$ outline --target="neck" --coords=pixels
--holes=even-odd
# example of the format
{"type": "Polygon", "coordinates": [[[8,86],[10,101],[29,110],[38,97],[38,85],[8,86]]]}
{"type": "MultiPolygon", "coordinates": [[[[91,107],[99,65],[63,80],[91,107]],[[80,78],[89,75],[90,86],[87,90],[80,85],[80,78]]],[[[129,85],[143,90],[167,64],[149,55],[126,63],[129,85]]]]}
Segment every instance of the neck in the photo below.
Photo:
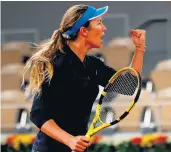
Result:
{"type": "Polygon", "coordinates": [[[82,62],[83,62],[85,57],[87,53],[90,49],[91,48],[87,46],[84,42],[79,40],[80,41],[76,40],[74,41],[72,41],[68,43],[68,45],[73,52],[77,55],[82,62]]]}

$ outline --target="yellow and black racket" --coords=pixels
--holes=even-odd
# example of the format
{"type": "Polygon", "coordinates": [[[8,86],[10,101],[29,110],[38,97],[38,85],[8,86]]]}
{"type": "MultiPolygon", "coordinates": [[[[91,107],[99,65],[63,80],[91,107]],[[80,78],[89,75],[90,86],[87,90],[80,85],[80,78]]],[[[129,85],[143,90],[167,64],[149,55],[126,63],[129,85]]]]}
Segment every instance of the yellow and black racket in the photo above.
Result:
{"type": "Polygon", "coordinates": [[[90,138],[92,136],[96,133],[107,127],[111,126],[118,123],[119,122],[127,116],[138,100],[141,92],[141,77],[138,71],[130,67],[125,67],[120,70],[113,75],[110,79],[108,83],[103,90],[100,97],[98,104],[96,108],[96,112],[92,122],[88,131],[86,135],[86,137],[90,138]],[[117,101],[121,103],[124,99],[125,102],[129,102],[128,107],[123,109],[118,111],[120,112],[116,112],[113,110],[117,101]]]}

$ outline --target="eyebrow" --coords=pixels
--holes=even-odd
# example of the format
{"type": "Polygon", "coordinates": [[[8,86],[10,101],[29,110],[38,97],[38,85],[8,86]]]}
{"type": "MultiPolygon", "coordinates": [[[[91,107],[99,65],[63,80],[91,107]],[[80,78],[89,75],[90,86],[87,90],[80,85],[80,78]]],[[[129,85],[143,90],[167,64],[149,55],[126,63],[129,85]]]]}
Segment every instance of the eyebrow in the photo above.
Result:
{"type": "Polygon", "coordinates": [[[102,19],[101,19],[96,20],[102,22],[102,19]]]}

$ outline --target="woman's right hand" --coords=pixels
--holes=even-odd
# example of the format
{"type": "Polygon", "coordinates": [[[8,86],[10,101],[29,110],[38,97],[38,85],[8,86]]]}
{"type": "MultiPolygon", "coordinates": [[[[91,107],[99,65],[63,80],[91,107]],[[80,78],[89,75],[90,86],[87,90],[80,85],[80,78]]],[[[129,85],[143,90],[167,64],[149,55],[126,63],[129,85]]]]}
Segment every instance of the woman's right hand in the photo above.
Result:
{"type": "Polygon", "coordinates": [[[73,136],[75,137],[71,137],[68,141],[68,145],[73,151],[80,152],[84,152],[85,149],[90,146],[90,140],[85,136],[73,136]]]}

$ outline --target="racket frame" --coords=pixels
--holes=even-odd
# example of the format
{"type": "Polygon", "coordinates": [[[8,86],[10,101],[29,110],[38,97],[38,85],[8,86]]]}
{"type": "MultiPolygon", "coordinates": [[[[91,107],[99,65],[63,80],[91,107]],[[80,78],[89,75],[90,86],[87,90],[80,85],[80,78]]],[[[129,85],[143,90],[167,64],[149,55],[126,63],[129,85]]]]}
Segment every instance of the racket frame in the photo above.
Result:
{"type": "Polygon", "coordinates": [[[105,128],[113,125],[116,124],[126,117],[135,105],[139,98],[141,91],[141,77],[138,71],[130,67],[126,67],[124,68],[123,68],[118,71],[109,79],[108,83],[102,92],[99,100],[99,103],[97,104],[96,111],[95,115],[91,124],[88,131],[85,136],[89,138],[90,138],[96,133],[105,128]],[[133,72],[137,78],[138,80],[138,84],[137,89],[138,87],[137,93],[134,99],[131,103],[127,108],[123,114],[119,117],[115,119],[116,120],[110,123],[105,123],[101,120],[100,115],[102,100],[106,95],[107,94],[106,90],[107,90],[109,84],[114,82],[114,80],[116,80],[120,74],[124,72],[125,71],[130,71],[128,70],[133,71],[133,72]],[[95,127],[95,126],[98,121],[102,124],[101,125],[97,127],[95,127]]]}

